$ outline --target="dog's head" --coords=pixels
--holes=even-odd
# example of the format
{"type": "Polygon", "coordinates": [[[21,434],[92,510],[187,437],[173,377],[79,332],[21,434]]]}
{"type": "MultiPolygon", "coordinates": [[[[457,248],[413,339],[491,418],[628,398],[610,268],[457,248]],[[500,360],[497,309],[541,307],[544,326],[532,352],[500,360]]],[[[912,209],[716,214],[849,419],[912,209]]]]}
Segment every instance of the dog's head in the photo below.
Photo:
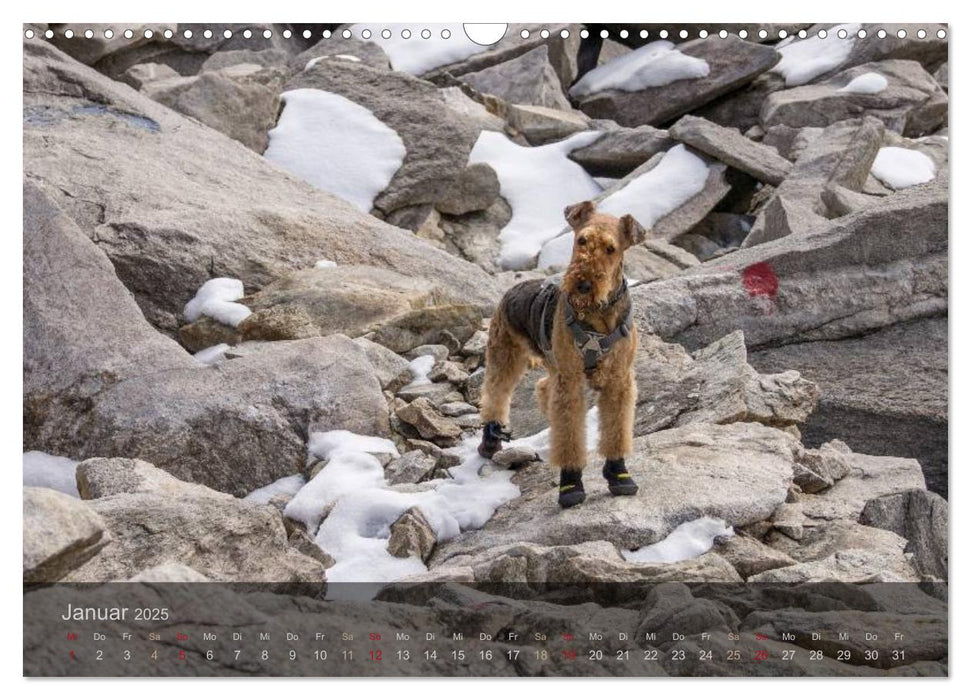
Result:
{"type": "Polygon", "coordinates": [[[646,234],[645,229],[629,214],[619,218],[605,213],[598,213],[594,204],[590,200],[566,207],[564,215],[574,232],[574,242],[571,261],[565,273],[562,286],[572,307],[577,310],[605,307],[609,302],[611,294],[621,282],[623,275],[623,255],[628,248],[644,241],[646,234]]]}

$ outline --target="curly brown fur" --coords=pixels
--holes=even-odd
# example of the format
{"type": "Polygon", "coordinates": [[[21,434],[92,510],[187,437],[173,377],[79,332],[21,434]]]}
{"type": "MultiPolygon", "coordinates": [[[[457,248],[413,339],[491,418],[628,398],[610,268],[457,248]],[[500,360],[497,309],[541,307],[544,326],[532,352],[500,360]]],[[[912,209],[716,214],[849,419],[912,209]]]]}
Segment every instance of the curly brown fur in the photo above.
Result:
{"type": "Polygon", "coordinates": [[[552,347],[548,357],[543,356],[528,328],[528,297],[541,288],[536,283],[522,283],[510,289],[501,301],[490,326],[481,414],[483,422],[508,423],[511,395],[529,364],[539,359],[549,373],[535,385],[537,403],[550,422],[550,463],[564,471],[581,471],[586,463],[585,383],[599,392],[600,428],[599,451],[606,459],[621,459],[631,452],[636,392],[633,369],[638,340],[635,326],[631,326],[628,336],[615,343],[592,371],[585,371],[584,362],[565,319],[564,305],[569,303],[578,319],[600,333],[611,333],[626,317],[631,302],[628,294],[612,300],[623,281],[623,252],[644,239],[646,231],[630,216],[617,217],[597,212],[592,202],[584,202],[567,208],[565,215],[575,234],[571,261],[563,277],[552,329],[552,347]]]}

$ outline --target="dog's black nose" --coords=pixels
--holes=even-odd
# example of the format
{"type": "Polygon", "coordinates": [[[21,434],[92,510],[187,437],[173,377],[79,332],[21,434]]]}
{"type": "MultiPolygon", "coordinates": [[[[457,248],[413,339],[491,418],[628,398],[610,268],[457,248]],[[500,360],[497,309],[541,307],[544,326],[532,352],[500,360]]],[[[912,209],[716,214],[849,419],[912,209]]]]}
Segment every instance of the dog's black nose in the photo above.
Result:
{"type": "Polygon", "coordinates": [[[577,290],[581,293],[585,294],[590,292],[592,289],[592,283],[588,280],[581,280],[577,285],[577,290]]]}

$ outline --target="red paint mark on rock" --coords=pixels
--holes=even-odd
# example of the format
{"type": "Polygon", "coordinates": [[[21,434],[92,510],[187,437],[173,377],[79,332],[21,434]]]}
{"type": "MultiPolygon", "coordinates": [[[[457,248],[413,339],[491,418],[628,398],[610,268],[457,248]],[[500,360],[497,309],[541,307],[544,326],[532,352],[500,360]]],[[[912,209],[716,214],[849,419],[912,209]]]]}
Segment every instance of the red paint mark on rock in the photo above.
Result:
{"type": "Polygon", "coordinates": [[[762,262],[750,266],[744,269],[742,276],[742,281],[745,288],[748,292],[750,296],[767,296],[774,299],[778,294],[779,282],[777,277],[770,265],[766,262],[762,262]]]}

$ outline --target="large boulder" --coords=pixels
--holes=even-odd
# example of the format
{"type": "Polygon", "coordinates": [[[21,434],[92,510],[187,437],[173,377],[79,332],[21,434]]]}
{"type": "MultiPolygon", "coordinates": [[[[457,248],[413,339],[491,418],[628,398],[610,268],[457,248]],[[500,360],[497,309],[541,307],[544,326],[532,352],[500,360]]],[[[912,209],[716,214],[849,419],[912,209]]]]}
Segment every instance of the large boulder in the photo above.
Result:
{"type": "Polygon", "coordinates": [[[43,41],[24,44],[24,149],[26,177],[45,185],[57,201],[110,258],[118,274],[153,325],[174,333],[181,310],[208,278],[222,276],[241,279],[250,292],[292,270],[312,267],[317,260],[328,259],[343,264],[372,264],[409,275],[437,279],[456,301],[493,305],[498,293],[494,283],[480,268],[434,248],[409,233],[387,225],[285,173],[233,140],[182,116],[76,62],[43,41]]]}
{"type": "Polygon", "coordinates": [[[746,84],[774,66],[779,61],[779,54],[772,48],[747,41],[731,35],[723,39],[699,39],[679,44],[677,48],[682,54],[705,61],[708,65],[708,73],[702,77],[685,79],[632,92],[612,90],[577,97],[579,108],[593,117],[611,119],[623,126],[631,127],[644,124],[662,126],[670,121],[746,84]]]}
{"type": "Polygon", "coordinates": [[[99,498],[85,502],[103,521],[112,539],[95,557],[71,571],[66,580],[77,582],[119,581],[129,579],[145,569],[173,562],[189,567],[211,580],[224,581],[287,583],[319,583],[325,579],[324,568],[319,561],[290,548],[282,518],[275,507],[241,499],[195,484],[182,482],[154,468],[151,464],[124,459],[86,461],[80,468],[90,493],[100,494],[99,498]]]}
{"type": "Polygon", "coordinates": [[[827,227],[803,236],[789,236],[735,252],[687,269],[673,277],[633,288],[632,294],[638,327],[695,350],[741,328],[749,348],[798,342],[846,338],[906,320],[938,315],[947,310],[948,191],[940,177],[935,181],[892,194],[871,208],[831,221],[827,227]]]}
{"type": "Polygon", "coordinates": [[[99,514],[78,499],[47,488],[24,487],[23,493],[23,584],[49,583],[60,580],[71,571],[93,557],[110,541],[111,537],[105,530],[105,523],[99,514]]]}
{"type": "Polygon", "coordinates": [[[606,120],[594,121],[592,126],[604,129],[602,135],[589,145],[571,151],[567,157],[579,164],[592,175],[607,177],[624,177],[632,172],[655,155],[671,148],[674,144],[667,131],[644,125],[633,128],[618,127],[612,122],[606,120]]]}
{"type": "MultiPolygon", "coordinates": [[[[760,212],[742,246],[748,247],[790,235],[802,235],[826,226],[830,217],[827,195],[831,192],[859,193],[867,183],[871,168],[883,141],[884,129],[883,124],[871,116],[860,120],[849,120],[835,123],[825,128],[801,150],[789,175],[772,193],[760,212]]],[[[849,212],[841,210],[831,215],[838,216],[849,212]]]]}
{"type": "Polygon", "coordinates": [[[461,81],[471,86],[479,92],[496,96],[509,103],[533,105],[568,111],[572,109],[570,104],[564,93],[561,82],[549,60],[549,49],[545,43],[508,61],[481,70],[462,75],[461,81]]]}
{"type": "Polygon", "coordinates": [[[593,454],[585,483],[589,495],[581,507],[564,510],[557,504],[556,472],[544,463],[521,469],[514,479],[523,495],[498,509],[493,517],[481,530],[469,531],[437,547],[432,560],[438,566],[459,555],[473,554],[500,545],[528,542],[544,545],[574,545],[582,542],[604,540],[620,548],[636,548],[660,541],[682,523],[702,517],[719,518],[736,527],[766,519],[785,499],[792,477],[797,441],[785,432],[753,423],[736,423],[724,426],[698,423],[637,438],[626,466],[641,486],[637,496],[620,498],[609,495],[593,454]]]}
{"type": "Polygon", "coordinates": [[[760,113],[763,128],[779,125],[794,127],[824,127],[839,121],[867,115],[877,118],[889,129],[906,136],[920,137],[930,133],[937,129],[947,117],[948,105],[947,95],[930,74],[916,61],[889,60],[859,65],[840,73],[825,81],[775,92],[767,98],[760,113]]]}
{"type": "Polygon", "coordinates": [[[929,488],[946,497],[948,492],[948,324],[946,316],[896,324],[869,334],[844,339],[791,344],[750,353],[749,360],[761,372],[776,372],[792,368],[818,385],[820,394],[819,406],[801,428],[804,440],[809,444],[818,444],[838,437],[858,452],[914,458],[920,462],[929,488]]]}
{"type": "Polygon", "coordinates": [[[385,214],[404,207],[431,203],[447,213],[460,214],[487,208],[498,197],[498,183],[493,172],[491,179],[468,167],[468,157],[479,133],[475,125],[446,106],[444,99],[435,85],[403,73],[372,68],[361,62],[341,60],[323,60],[293,77],[285,86],[286,91],[307,88],[337,94],[369,110],[379,120],[399,135],[406,150],[404,161],[387,186],[374,200],[374,208],[385,214]]]}
{"type": "Polygon", "coordinates": [[[860,516],[861,523],[891,531],[907,540],[906,551],[913,553],[915,567],[922,573],[944,581],[948,579],[948,502],[930,491],[915,489],[909,491],[876,498],[867,502],[860,516]]]}
{"type": "Polygon", "coordinates": [[[206,71],[191,77],[176,77],[144,83],[141,90],[154,100],[219,131],[236,140],[257,153],[265,151],[268,141],[267,132],[275,125],[280,106],[279,93],[286,76],[279,69],[265,68],[255,64],[237,64],[217,70],[206,71]]]}
{"type": "Polygon", "coordinates": [[[128,291],[117,278],[108,259],[37,185],[24,183],[24,446],[83,459],[95,456],[142,457],[179,476],[239,495],[298,471],[306,459],[306,436],[311,430],[343,428],[365,434],[388,434],[387,406],[365,352],[343,335],[300,341],[214,367],[204,366],[147,323],[128,291]]]}

